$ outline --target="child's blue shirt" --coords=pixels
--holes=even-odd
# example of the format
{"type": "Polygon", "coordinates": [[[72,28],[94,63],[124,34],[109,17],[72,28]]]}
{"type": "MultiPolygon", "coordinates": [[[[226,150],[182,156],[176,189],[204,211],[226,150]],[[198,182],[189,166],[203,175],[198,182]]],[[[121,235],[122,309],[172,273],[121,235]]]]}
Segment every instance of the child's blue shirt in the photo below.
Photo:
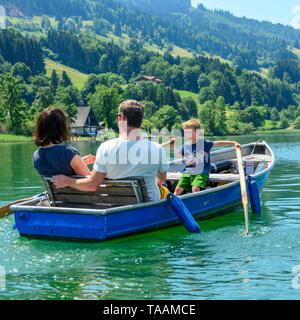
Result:
{"type": "Polygon", "coordinates": [[[194,144],[189,143],[191,142],[186,142],[182,147],[179,153],[186,158],[190,160],[191,159],[195,160],[193,165],[187,165],[184,169],[183,174],[205,174],[209,175],[210,171],[210,150],[212,149],[214,142],[202,139],[200,139],[194,144]]]}

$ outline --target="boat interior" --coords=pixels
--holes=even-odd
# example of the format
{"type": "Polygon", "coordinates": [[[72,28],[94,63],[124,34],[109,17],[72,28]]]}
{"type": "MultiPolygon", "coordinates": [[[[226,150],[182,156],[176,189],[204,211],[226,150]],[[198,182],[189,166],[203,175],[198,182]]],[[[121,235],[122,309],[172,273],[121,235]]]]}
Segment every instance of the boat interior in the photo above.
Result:
{"type": "MultiPolygon", "coordinates": [[[[75,190],[71,188],[56,189],[54,185],[51,181],[51,177],[43,177],[48,195],[33,202],[31,201],[28,205],[32,206],[76,208],[97,209],[105,209],[142,203],[149,201],[146,188],[142,177],[133,177],[125,179],[115,180],[105,180],[104,184],[100,186],[96,192],[83,192],[75,190]]],[[[211,171],[208,182],[207,189],[214,188],[240,180],[239,179],[235,148],[227,148],[211,153],[211,171]]],[[[274,160],[271,152],[266,143],[262,141],[242,146],[242,154],[244,162],[245,175],[255,175],[272,165],[274,160]]],[[[170,163],[169,171],[167,176],[166,187],[173,193],[185,166],[185,161],[181,160],[177,160],[170,163]]]]}

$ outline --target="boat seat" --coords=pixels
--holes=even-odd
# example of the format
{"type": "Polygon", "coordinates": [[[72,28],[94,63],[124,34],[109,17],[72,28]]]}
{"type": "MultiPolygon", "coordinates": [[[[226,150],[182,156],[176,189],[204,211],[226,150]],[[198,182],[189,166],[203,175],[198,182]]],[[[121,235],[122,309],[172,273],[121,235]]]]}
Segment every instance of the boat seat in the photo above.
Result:
{"type": "Polygon", "coordinates": [[[239,180],[239,174],[232,174],[228,173],[230,174],[210,174],[209,177],[209,181],[212,182],[232,182],[238,180],[239,180]]]}
{"type": "MultiPolygon", "coordinates": [[[[237,174],[224,174],[220,173],[212,174],[212,172],[209,176],[209,181],[212,182],[230,182],[234,181],[239,180],[239,175],[237,174]]],[[[168,172],[167,175],[167,179],[170,180],[179,180],[182,174],[183,173],[177,172],[168,172]]]]}
{"type": "MultiPolygon", "coordinates": [[[[69,187],[57,189],[51,181],[53,177],[42,177],[52,206],[59,207],[91,208],[99,209],[115,207],[136,204],[149,201],[147,190],[144,181],[143,177],[133,177],[116,180],[105,179],[102,185],[94,192],[86,192],[77,190],[69,187]]],[[[74,178],[86,178],[81,176],[74,176],[74,178]]]]}

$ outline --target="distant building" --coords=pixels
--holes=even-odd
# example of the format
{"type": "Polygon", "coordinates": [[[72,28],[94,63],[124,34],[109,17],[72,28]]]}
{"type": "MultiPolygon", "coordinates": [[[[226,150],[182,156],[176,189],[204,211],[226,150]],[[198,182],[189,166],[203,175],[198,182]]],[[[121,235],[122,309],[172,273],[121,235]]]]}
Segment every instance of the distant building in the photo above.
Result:
{"type": "Polygon", "coordinates": [[[92,108],[88,106],[84,106],[82,107],[77,107],[78,111],[73,123],[71,125],[71,132],[76,136],[92,136],[96,137],[97,135],[98,130],[99,130],[105,127],[104,122],[100,123],[98,122],[95,114],[92,108]]]}
{"type": "Polygon", "coordinates": [[[162,81],[163,83],[163,81],[159,79],[154,76],[148,76],[142,75],[144,76],[141,76],[135,79],[136,84],[137,84],[142,81],[150,81],[156,84],[160,84],[162,81]]]}

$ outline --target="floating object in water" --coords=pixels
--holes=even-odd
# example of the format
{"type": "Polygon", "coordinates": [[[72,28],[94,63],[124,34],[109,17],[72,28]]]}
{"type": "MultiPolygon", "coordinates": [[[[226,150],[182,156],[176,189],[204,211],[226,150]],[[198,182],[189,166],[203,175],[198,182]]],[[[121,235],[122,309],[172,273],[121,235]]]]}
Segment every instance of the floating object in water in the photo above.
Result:
{"type": "Polygon", "coordinates": [[[257,184],[253,176],[248,176],[249,181],[248,183],[248,187],[251,205],[252,213],[261,215],[261,206],[259,193],[257,184]]]}
{"type": "Polygon", "coordinates": [[[197,233],[201,233],[200,227],[199,226],[189,211],[181,200],[176,196],[172,193],[168,193],[167,199],[171,207],[178,217],[182,222],[185,226],[188,231],[191,232],[197,233]]]}

